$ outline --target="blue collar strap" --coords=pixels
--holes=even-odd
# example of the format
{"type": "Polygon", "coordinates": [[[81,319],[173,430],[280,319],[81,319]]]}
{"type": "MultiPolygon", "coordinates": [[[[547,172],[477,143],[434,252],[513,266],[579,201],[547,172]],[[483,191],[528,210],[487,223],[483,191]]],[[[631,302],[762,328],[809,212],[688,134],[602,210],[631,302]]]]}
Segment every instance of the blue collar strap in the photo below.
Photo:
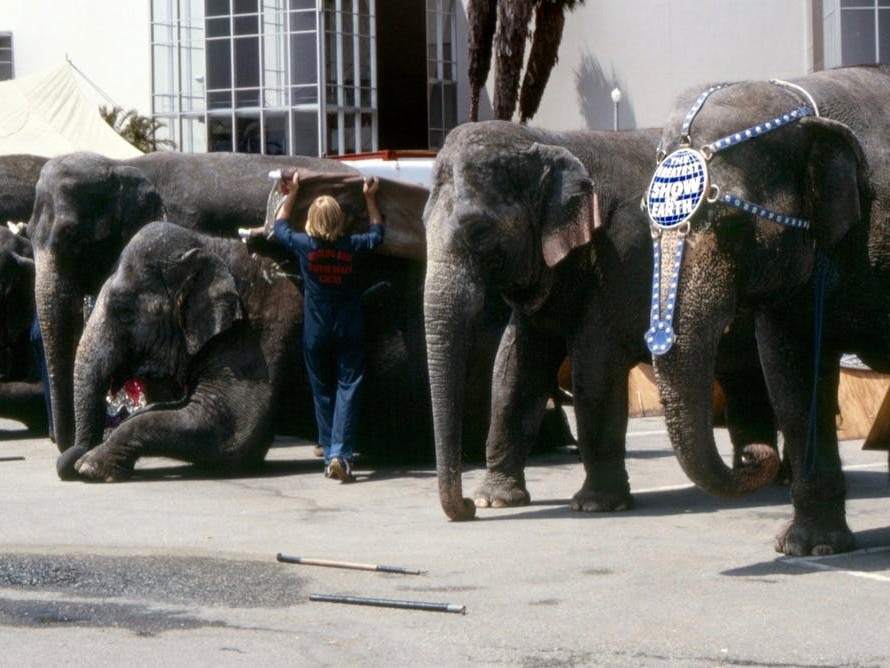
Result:
{"type": "Polygon", "coordinates": [[[757,204],[749,202],[737,196],[727,193],[719,195],[719,201],[726,205],[771,221],[791,227],[796,228],[805,229],[809,229],[809,222],[805,219],[777,213],[764,208],[757,204]]]}
{"type": "Polygon", "coordinates": [[[726,136],[707,145],[700,151],[708,160],[713,154],[752,139],[800,120],[805,117],[814,115],[813,110],[807,106],[803,106],[765,122],[726,136]]]}
{"type": "Polygon", "coordinates": [[[682,262],[684,246],[685,227],[680,231],[673,257],[663,317],[661,311],[660,299],[661,293],[661,234],[653,234],[653,276],[650,321],[650,326],[645,335],[646,344],[651,353],[658,355],[665,353],[674,344],[675,336],[672,324],[678,289],[680,267],[682,262]]]}
{"type": "Polygon", "coordinates": [[[699,95],[687,114],[681,127],[681,145],[690,143],[688,139],[691,123],[706,100],[712,93],[725,87],[728,84],[719,84],[708,89],[699,95]]]}

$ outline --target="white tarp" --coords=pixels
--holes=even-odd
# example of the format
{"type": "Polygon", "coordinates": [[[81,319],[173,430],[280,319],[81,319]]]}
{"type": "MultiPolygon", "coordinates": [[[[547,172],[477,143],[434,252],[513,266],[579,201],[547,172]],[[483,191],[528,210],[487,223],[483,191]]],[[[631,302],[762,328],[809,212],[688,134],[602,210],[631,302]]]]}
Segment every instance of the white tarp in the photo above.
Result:
{"type": "Polygon", "coordinates": [[[61,65],[46,71],[0,82],[0,154],[30,154],[49,157],[82,150],[95,152],[111,158],[120,159],[138,156],[141,152],[118,135],[103,119],[97,106],[84,96],[74,76],[73,66],[66,62],[61,65]]]}

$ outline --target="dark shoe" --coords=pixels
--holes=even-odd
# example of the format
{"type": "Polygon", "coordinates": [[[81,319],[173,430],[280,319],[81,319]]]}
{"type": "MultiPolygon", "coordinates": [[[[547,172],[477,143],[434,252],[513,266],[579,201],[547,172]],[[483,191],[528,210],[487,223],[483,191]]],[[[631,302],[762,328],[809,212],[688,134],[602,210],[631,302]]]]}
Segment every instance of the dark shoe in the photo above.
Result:
{"type": "Polygon", "coordinates": [[[353,481],[352,468],[350,463],[346,460],[340,457],[334,457],[325,468],[325,477],[335,479],[345,483],[353,481]]]}
{"type": "Polygon", "coordinates": [[[315,457],[323,457],[324,455],[324,447],[320,445],[315,445],[314,448],[313,453],[315,457]]]}

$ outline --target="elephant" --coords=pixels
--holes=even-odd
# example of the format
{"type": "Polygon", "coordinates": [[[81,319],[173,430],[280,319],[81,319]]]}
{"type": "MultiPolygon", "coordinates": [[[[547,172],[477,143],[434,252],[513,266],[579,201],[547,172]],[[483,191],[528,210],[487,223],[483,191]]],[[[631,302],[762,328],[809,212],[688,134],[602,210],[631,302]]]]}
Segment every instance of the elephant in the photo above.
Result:
{"type": "Polygon", "coordinates": [[[823,70],[794,80],[747,81],[709,86],[680,95],[666,120],[658,152],[659,161],[644,197],[655,239],[652,253],[680,260],[662,263],[653,281],[652,336],[655,372],[671,441],[682,468],[696,485],[713,494],[733,497],[765,485],[776,465],[775,453],[753,441],[731,469],[718,455],[710,428],[710,404],[705,398],[721,332],[739,306],[753,311],[755,335],[764,375],[791,465],[792,520],[776,535],[775,550],[788,555],[824,555],[852,550],[855,540],[845,518],[845,483],[839,455],[836,428],[840,355],[854,352],[876,371],[890,372],[890,152],[887,148],[890,135],[890,69],[880,65],[823,70]],[[676,192],[663,186],[671,172],[680,176],[676,192]],[[673,282],[678,287],[669,295],[665,286],[673,282]]]}
{"type": "Polygon", "coordinates": [[[43,166],[35,189],[35,201],[28,225],[28,236],[32,239],[36,268],[35,301],[44,343],[49,380],[55,443],[62,452],[74,442],[72,374],[75,351],[82,324],[83,298],[97,293],[127,241],[146,223],[166,216],[184,227],[236,237],[238,228],[262,225],[269,188],[268,171],[290,166],[318,173],[357,174],[354,168],[334,160],[305,157],[276,157],[240,154],[207,154],[153,153],[126,160],[114,160],[90,152],[77,152],[49,159],[43,166]]]}
{"type": "Polygon", "coordinates": [[[16,420],[24,424],[29,432],[47,434],[47,412],[44,396],[44,387],[40,377],[31,343],[31,333],[35,315],[34,296],[34,263],[29,239],[4,226],[0,228],[0,297],[3,317],[0,321],[0,416],[16,420]]]}
{"type": "Polygon", "coordinates": [[[299,294],[293,282],[276,269],[271,259],[253,260],[246,246],[238,241],[206,236],[171,223],[151,222],[139,231],[125,247],[114,272],[103,284],[78,346],[74,369],[75,443],[59,457],[58,470],[63,479],[74,477],[74,470],[85,478],[111,482],[128,479],[139,456],[160,455],[225,469],[237,469],[258,464],[264,457],[274,434],[273,397],[282,392],[287,374],[299,371],[294,352],[300,333],[294,309],[300,307],[299,294]],[[105,399],[108,388],[131,376],[145,380],[150,405],[122,422],[100,446],[105,424],[105,399]]]}
{"type": "MultiPolygon", "coordinates": [[[[625,435],[628,419],[628,372],[637,363],[651,360],[644,343],[652,269],[651,234],[638,202],[647,182],[660,132],[656,129],[622,132],[592,131],[554,132],[498,121],[462,124],[450,133],[435,161],[432,189],[423,215],[428,239],[424,307],[440,502],[448,519],[472,519],[476,507],[505,507],[530,503],[524,472],[528,449],[544,410],[552,380],[567,354],[570,359],[578,447],[587,477],[571,502],[572,509],[591,512],[630,509],[633,503],[625,461],[625,435]],[[461,479],[461,416],[466,359],[466,332],[487,299],[502,298],[511,306],[510,320],[500,342],[491,379],[491,421],[486,442],[486,473],[472,500],[463,498],[461,479]]],[[[732,399],[752,406],[731,412],[757,421],[748,428],[767,440],[775,431],[771,414],[755,411],[757,386],[732,399]]]]}
{"type": "MultiPolygon", "coordinates": [[[[287,413],[297,434],[315,436],[312,404],[301,353],[302,293],[296,282],[272,259],[252,253],[246,244],[193,231],[168,222],[153,222],[142,228],[124,248],[115,271],[103,284],[78,346],[74,370],[75,444],[58,457],[59,477],[111,481],[127,480],[140,456],[162,455],[229,472],[248,469],[261,463],[276,432],[276,414],[287,413]],[[106,391],[132,376],[144,381],[149,404],[127,418],[103,439],[106,391]]],[[[432,429],[421,310],[423,263],[375,253],[367,270],[368,289],[365,293],[367,370],[359,438],[362,455],[416,457],[432,450],[432,429]]],[[[488,389],[477,384],[468,386],[469,394],[488,389]]],[[[482,329],[482,344],[496,337],[482,329]]],[[[488,346],[488,369],[494,357],[494,346],[488,346]]]]}
{"type": "Polygon", "coordinates": [[[35,196],[35,188],[40,171],[47,160],[45,157],[28,154],[10,154],[0,156],[0,224],[10,221],[26,221],[30,216],[33,208],[35,196]]]}
{"type": "Polygon", "coordinates": [[[34,319],[34,272],[32,247],[26,236],[12,233],[5,224],[29,220],[35,197],[35,186],[41,169],[48,158],[29,154],[10,154],[0,156],[0,254],[0,313],[4,314],[0,330],[0,415],[22,422],[30,433],[47,434],[47,410],[43,393],[43,388],[29,342],[29,333],[34,319]]]}

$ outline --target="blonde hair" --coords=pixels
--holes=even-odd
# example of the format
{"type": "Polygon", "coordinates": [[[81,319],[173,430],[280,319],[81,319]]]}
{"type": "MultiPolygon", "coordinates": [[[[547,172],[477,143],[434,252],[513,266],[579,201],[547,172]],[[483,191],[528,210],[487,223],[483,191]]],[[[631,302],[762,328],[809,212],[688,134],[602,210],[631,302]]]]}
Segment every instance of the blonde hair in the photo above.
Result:
{"type": "Polygon", "coordinates": [[[332,242],[344,235],[345,217],[339,204],[335,198],[328,195],[321,195],[314,200],[308,210],[307,219],[305,230],[309,236],[319,238],[332,242]]]}

